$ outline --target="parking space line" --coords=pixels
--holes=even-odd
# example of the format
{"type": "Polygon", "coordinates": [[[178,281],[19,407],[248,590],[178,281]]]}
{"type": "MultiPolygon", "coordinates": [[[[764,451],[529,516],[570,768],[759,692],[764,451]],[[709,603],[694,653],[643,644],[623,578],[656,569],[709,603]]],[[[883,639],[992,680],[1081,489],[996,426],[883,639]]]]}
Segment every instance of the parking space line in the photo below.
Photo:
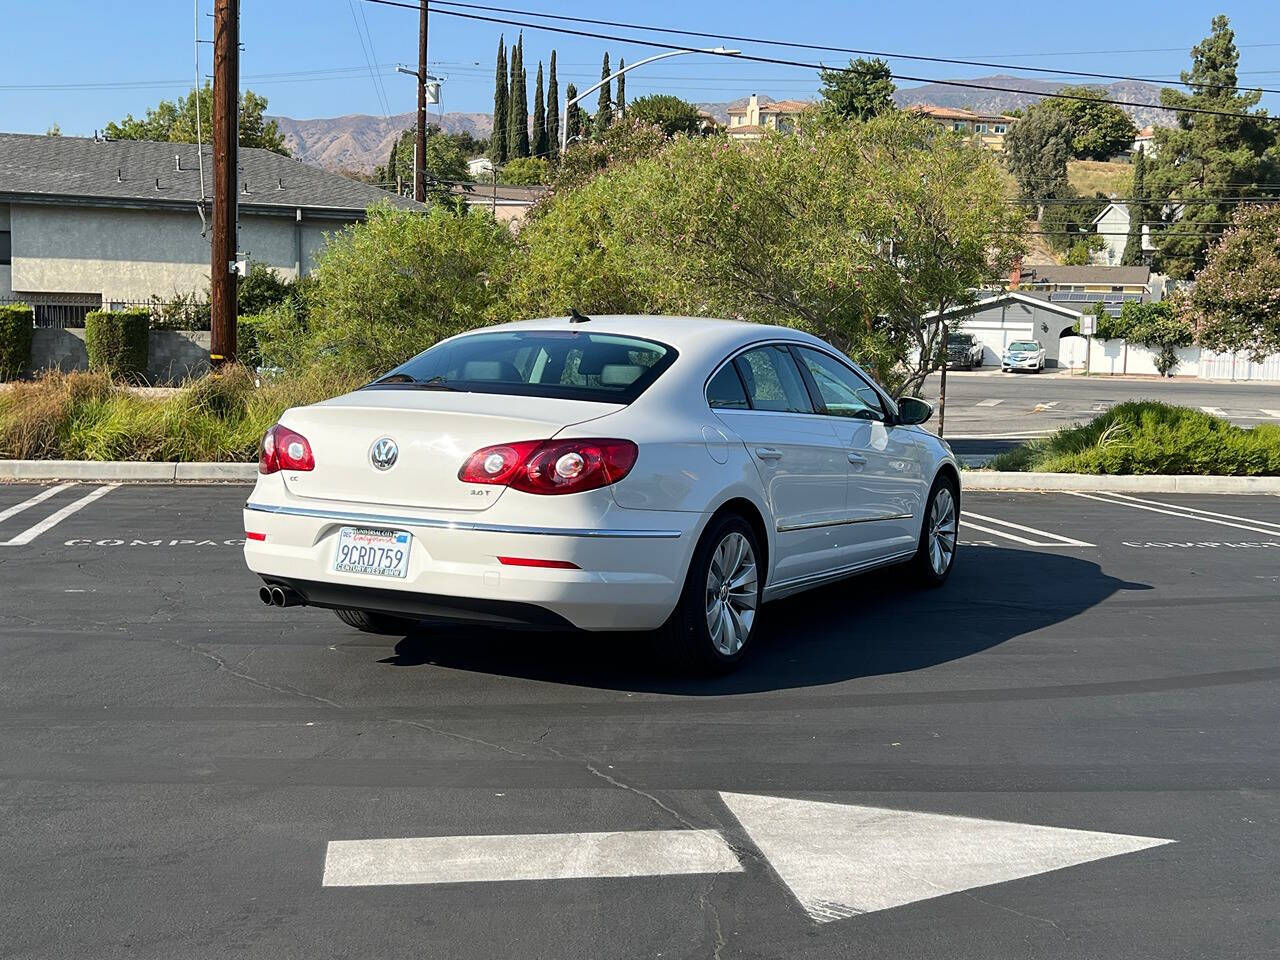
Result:
{"type": "Polygon", "coordinates": [[[7,520],[73,486],[73,483],[66,483],[54,487],[48,488],[27,500],[0,511],[0,522],[7,520]]]}
{"type": "Polygon", "coordinates": [[[1280,410],[1262,408],[1261,412],[1269,418],[1273,418],[1280,419],[1280,410]]]}
{"type": "Polygon", "coordinates": [[[977,530],[1002,537],[1023,544],[1033,546],[1058,546],[1058,544],[1049,543],[1031,540],[1017,535],[971,522],[968,514],[962,512],[962,518],[964,525],[962,529],[977,530]]]}
{"type": "Polygon", "coordinates": [[[70,516],[116,489],[121,484],[108,484],[97,489],[68,505],[63,507],[35,525],[7,541],[0,541],[0,546],[19,546],[28,544],[70,516]]]}
{"type": "Polygon", "coordinates": [[[1208,414],[1221,417],[1225,416],[1225,412],[1222,408],[1215,406],[1201,406],[1200,409],[1208,414]]]}
{"type": "Polygon", "coordinates": [[[1272,527],[1280,533],[1280,523],[1273,522],[1204,510],[1199,508],[1140,498],[1117,492],[1113,492],[1108,495],[1130,501],[1175,509],[1201,515],[1239,521],[1266,527],[1272,527]]]}
{"type": "Polygon", "coordinates": [[[998,405],[1004,401],[1001,399],[985,399],[978,402],[975,406],[984,407],[992,407],[998,405]]]}
{"type": "Polygon", "coordinates": [[[1168,510],[1129,501],[1074,491],[1067,491],[1070,495],[1106,503],[1173,516],[1261,533],[1273,536],[1277,534],[1277,530],[1263,527],[1247,525],[1175,510],[1168,510]]]}
{"type": "Polygon", "coordinates": [[[987,523],[991,523],[1043,537],[1047,537],[1064,545],[1084,547],[1093,547],[1097,545],[1050,532],[1000,519],[973,513],[969,511],[962,511],[962,517],[973,518],[987,523]]]}

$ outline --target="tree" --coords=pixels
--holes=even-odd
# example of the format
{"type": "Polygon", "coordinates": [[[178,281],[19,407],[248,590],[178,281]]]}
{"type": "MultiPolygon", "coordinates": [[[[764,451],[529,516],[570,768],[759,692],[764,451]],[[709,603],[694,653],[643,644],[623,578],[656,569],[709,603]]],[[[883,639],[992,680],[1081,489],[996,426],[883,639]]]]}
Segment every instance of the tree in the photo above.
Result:
{"type": "Polygon", "coordinates": [[[595,140],[600,140],[612,121],[612,104],[609,79],[610,75],[609,56],[606,50],[603,56],[601,75],[601,79],[607,81],[599,87],[597,110],[595,116],[593,133],[595,140]]]}
{"type": "Polygon", "coordinates": [[[895,108],[892,96],[896,89],[889,66],[884,60],[860,58],[849,62],[848,70],[822,70],[819,75],[823,85],[821,92],[824,108],[841,118],[863,121],[895,108]]]}
{"type": "Polygon", "coordinates": [[[1053,110],[1061,113],[1066,119],[1070,128],[1070,151],[1072,157],[1079,159],[1107,160],[1129,147],[1134,139],[1134,124],[1127,114],[1117,105],[1105,102],[1108,97],[1107,91],[1087,86],[1066,86],[1057,92],[1086,99],[1047,98],[1031,110],[1053,110]]]}
{"type": "Polygon", "coordinates": [[[1127,266],[1142,265],[1145,259],[1143,248],[1143,230],[1144,222],[1147,218],[1147,208],[1144,202],[1145,194],[1145,152],[1140,145],[1133,159],[1133,181],[1131,189],[1131,202],[1127,205],[1130,219],[1126,242],[1120,264],[1127,266]]]}
{"type": "Polygon", "coordinates": [[[696,106],[672,95],[664,94],[651,94],[640,97],[631,104],[627,116],[631,122],[659,126],[669,138],[678,134],[696,134],[701,128],[701,116],[696,106]]]}
{"type": "Polygon", "coordinates": [[[621,72],[625,69],[625,60],[620,57],[618,63],[618,72],[616,88],[616,106],[619,117],[625,115],[627,106],[626,102],[625,87],[625,73],[621,72]]]}
{"type": "Polygon", "coordinates": [[[46,136],[55,137],[62,136],[60,126],[55,120],[49,127],[46,132],[46,136]]]}
{"type": "MultiPolygon", "coordinates": [[[[1064,114],[1057,110],[1031,108],[1007,133],[1004,141],[1006,166],[1017,182],[1022,197],[1039,201],[1073,196],[1067,177],[1067,162],[1070,156],[1070,125],[1064,114]]],[[[1039,216],[1043,217],[1045,205],[1041,202],[1039,216]]]]}
{"type": "Polygon", "coordinates": [[[1177,349],[1190,345],[1194,339],[1194,329],[1183,317],[1176,313],[1172,303],[1168,300],[1157,302],[1125,301],[1118,324],[1123,330],[1123,337],[1130,342],[1143,344],[1157,352],[1153,361],[1160,376],[1171,376],[1178,363],[1177,349]]]}
{"type": "Polygon", "coordinates": [[[730,316],[803,328],[852,353],[891,387],[915,387],[942,362],[946,346],[941,323],[929,316],[972,303],[979,288],[1007,274],[1022,224],[1022,214],[1005,200],[996,158],[943,133],[926,120],[896,111],[857,125],[821,118],[801,124],[795,135],[762,143],[734,143],[712,138],[677,138],[634,160],[614,163],[576,189],[555,191],[538,215],[527,220],[518,238],[526,253],[511,293],[515,313],[558,313],[572,304],[585,312],[659,312],[730,316]]]}
{"type": "Polygon", "coordinates": [[[307,322],[305,331],[292,330],[287,352],[304,364],[318,364],[366,377],[383,373],[440,339],[505,317],[503,306],[513,247],[511,231],[482,212],[456,216],[436,206],[422,214],[385,205],[372,208],[366,220],[330,235],[306,289],[307,322]]]}
{"type": "Polygon", "coordinates": [[[546,157],[549,152],[548,136],[546,126],[546,115],[544,101],[543,68],[540,60],[536,77],[533,126],[532,157],[546,157]]]}
{"type": "Polygon", "coordinates": [[[504,45],[504,39],[500,36],[496,60],[493,126],[489,156],[493,163],[499,166],[507,161],[508,154],[507,121],[509,114],[506,55],[504,45]]]}
{"type": "Polygon", "coordinates": [[[1177,127],[1157,129],[1152,163],[1147,172],[1147,187],[1153,209],[1159,209],[1168,229],[1152,229],[1156,267],[1177,279],[1189,279],[1204,264],[1207,251],[1231,220],[1236,198],[1275,194],[1280,176],[1280,150],[1277,146],[1278,127],[1265,111],[1255,109],[1261,98],[1261,91],[1236,91],[1239,54],[1227,16],[1214,17],[1210,36],[1192,48],[1192,70],[1182,72],[1181,79],[1190,85],[1189,91],[1161,90],[1161,102],[1168,107],[1192,107],[1242,115],[1238,117],[1177,112],[1177,127]]]}
{"type": "Polygon", "coordinates": [[[559,155],[560,145],[560,127],[559,94],[556,70],[556,51],[552,49],[550,59],[547,93],[546,120],[546,126],[550,155],[554,157],[559,155]]]}
{"type": "Polygon", "coordinates": [[[1179,302],[1179,314],[1186,323],[1196,329],[1202,345],[1219,352],[1244,352],[1258,362],[1270,354],[1280,352],[1280,207],[1241,205],[1234,214],[1231,225],[1218,243],[1209,251],[1206,264],[1195,277],[1195,286],[1179,302]]]}
{"type": "Polygon", "coordinates": [[[528,99],[527,94],[527,78],[523,63],[523,39],[521,34],[517,44],[513,49],[510,71],[508,127],[508,158],[529,156],[530,152],[528,99]]]}
{"type": "MultiPolygon", "coordinates": [[[[432,124],[427,127],[426,150],[423,165],[426,183],[426,201],[442,204],[453,209],[458,209],[461,199],[452,189],[455,184],[468,178],[467,157],[458,144],[463,140],[457,135],[443,133],[438,125],[432,124]]],[[[413,160],[416,143],[416,131],[412,128],[403,131],[392,149],[389,168],[383,180],[394,188],[397,179],[402,184],[411,184],[413,177],[413,160]]]]}
{"type": "MultiPolygon", "coordinates": [[[[571,144],[581,136],[581,116],[582,112],[578,103],[572,103],[567,109],[565,120],[566,132],[565,137],[566,143],[571,144]]],[[[571,103],[577,95],[576,85],[569,83],[566,89],[566,101],[571,103]]]]}
{"type": "MultiPolygon", "coordinates": [[[[130,114],[120,121],[107,123],[103,133],[110,139],[187,143],[197,143],[197,105],[200,113],[200,133],[206,143],[212,136],[213,94],[211,85],[207,83],[198,91],[194,89],[176,101],[163,100],[154,107],[148,109],[141,120],[130,114]]],[[[265,113],[268,99],[247,89],[239,98],[239,142],[241,146],[266,149],[284,156],[291,156],[276,121],[266,119],[265,113]]]]}
{"type": "Polygon", "coordinates": [[[517,158],[510,161],[499,170],[499,182],[510,185],[525,186],[544,184],[548,182],[550,174],[550,163],[546,157],[533,156],[524,158],[517,158]]]}

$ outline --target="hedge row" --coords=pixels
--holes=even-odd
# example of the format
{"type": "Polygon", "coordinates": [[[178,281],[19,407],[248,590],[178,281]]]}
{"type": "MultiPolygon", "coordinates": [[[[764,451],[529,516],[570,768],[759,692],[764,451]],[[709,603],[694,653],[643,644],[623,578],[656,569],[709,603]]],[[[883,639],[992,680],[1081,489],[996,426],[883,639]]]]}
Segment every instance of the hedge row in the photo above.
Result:
{"type": "Polygon", "coordinates": [[[132,379],[142,378],[148,369],[150,313],[144,308],[119,311],[95,311],[87,314],[85,324],[85,343],[91,370],[97,370],[132,379]]]}
{"type": "Polygon", "coordinates": [[[34,325],[34,315],[31,306],[23,304],[0,305],[0,380],[15,379],[21,375],[28,365],[30,360],[34,325]]]}

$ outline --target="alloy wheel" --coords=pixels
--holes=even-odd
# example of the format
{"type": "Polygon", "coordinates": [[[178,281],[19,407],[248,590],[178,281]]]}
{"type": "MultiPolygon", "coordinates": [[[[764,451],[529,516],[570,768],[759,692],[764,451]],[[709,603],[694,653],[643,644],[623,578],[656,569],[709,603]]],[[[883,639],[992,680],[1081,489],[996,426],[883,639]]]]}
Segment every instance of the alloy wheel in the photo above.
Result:
{"type": "Polygon", "coordinates": [[[937,491],[930,510],[928,547],[930,564],[935,574],[941,577],[949,568],[955,551],[958,529],[954,497],[948,487],[942,486],[937,491]]]}
{"type": "Polygon", "coordinates": [[[712,553],[707,575],[706,590],[706,621],[711,640],[716,650],[725,657],[733,656],[741,650],[750,634],[758,603],[757,564],[750,542],[740,533],[735,531],[727,534],[712,553]]]}

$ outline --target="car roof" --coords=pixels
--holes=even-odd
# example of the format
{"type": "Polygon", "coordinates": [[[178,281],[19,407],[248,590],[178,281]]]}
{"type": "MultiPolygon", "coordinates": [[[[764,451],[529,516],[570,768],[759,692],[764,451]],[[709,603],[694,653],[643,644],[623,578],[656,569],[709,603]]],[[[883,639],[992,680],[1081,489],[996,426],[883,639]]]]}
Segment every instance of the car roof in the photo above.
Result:
{"type": "Polygon", "coordinates": [[[788,327],[717,318],[659,315],[610,314],[606,315],[591,315],[588,320],[572,323],[568,316],[536,318],[482,328],[473,332],[516,330],[571,330],[648,338],[671,346],[681,353],[701,350],[726,350],[750,343],[775,339],[805,342],[826,346],[822,341],[803,331],[788,327]]]}

